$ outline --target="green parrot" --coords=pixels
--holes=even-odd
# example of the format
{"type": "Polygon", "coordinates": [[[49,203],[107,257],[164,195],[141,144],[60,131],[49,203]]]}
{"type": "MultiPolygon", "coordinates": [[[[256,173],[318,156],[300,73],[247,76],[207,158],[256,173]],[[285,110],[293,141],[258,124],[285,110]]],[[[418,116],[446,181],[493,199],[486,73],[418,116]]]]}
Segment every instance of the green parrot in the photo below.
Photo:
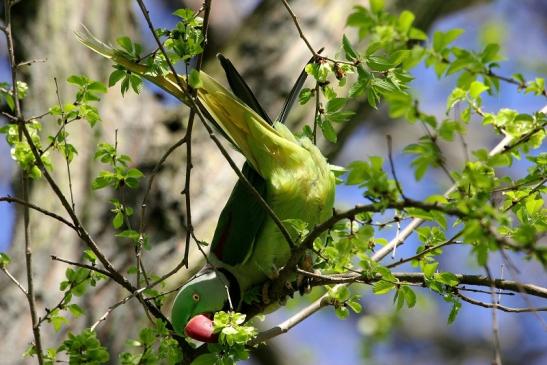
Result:
{"type": "MultiPolygon", "coordinates": [[[[334,204],[335,178],[330,166],[315,145],[306,137],[296,138],[283,123],[294,102],[305,79],[305,72],[301,75],[292,90],[278,118],[273,123],[264,111],[245,82],[227,59],[220,55],[220,62],[226,72],[229,83],[236,96],[204,72],[200,72],[201,85],[196,91],[198,101],[211,117],[214,124],[246,159],[242,172],[281,220],[298,219],[312,226],[330,218],[334,204]]],[[[220,216],[211,245],[207,265],[180,289],[175,299],[171,314],[173,326],[177,332],[205,342],[214,342],[216,337],[213,333],[211,319],[215,312],[228,309],[238,309],[245,294],[251,289],[276,276],[278,270],[286,264],[290,256],[290,248],[279,228],[240,179],[236,184],[220,216]]],[[[147,72],[147,68],[130,60],[122,53],[99,41],[87,31],[76,35],[84,45],[134,73],[141,75],[181,100],[186,101],[185,90],[181,90],[173,74],[153,75],[147,72]]],[[[184,76],[178,76],[181,81],[185,82],[184,76]]]]}

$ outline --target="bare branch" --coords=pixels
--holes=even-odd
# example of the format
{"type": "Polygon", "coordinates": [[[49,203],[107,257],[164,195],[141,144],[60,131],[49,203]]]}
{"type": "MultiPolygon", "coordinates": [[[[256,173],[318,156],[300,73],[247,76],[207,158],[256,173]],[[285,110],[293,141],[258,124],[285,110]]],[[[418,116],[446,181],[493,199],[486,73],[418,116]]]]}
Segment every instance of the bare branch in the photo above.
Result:
{"type": "Polygon", "coordinates": [[[494,303],[489,303],[476,300],[472,298],[466,296],[457,291],[456,295],[464,301],[474,305],[486,308],[495,308],[505,312],[516,313],[524,313],[540,311],[547,311],[547,307],[539,307],[535,308],[531,307],[525,308],[520,308],[508,307],[500,304],[494,303]]]}
{"type": "MultiPolygon", "coordinates": [[[[494,345],[494,355],[495,361],[492,365],[502,365],[501,352],[501,345],[499,335],[499,328],[496,309],[497,309],[497,304],[496,298],[495,287],[493,283],[491,283],[491,295],[492,317],[492,330],[494,345]]],[[[488,277],[492,282],[492,277],[489,268],[485,265],[484,267],[488,277]]]]}
{"type": "Polygon", "coordinates": [[[127,296],[118,302],[108,308],[106,312],[93,324],[90,328],[91,331],[95,331],[96,327],[102,322],[105,321],[112,311],[118,307],[124,304],[132,298],[138,293],[143,293],[141,292],[145,290],[139,290],[127,296]]]}
{"type": "Polygon", "coordinates": [[[66,219],[52,212],[33,204],[29,202],[25,202],[24,200],[15,197],[9,196],[0,196],[0,202],[15,203],[28,207],[50,217],[55,219],[64,224],[68,226],[77,232],[77,228],[70,222],[66,219]]]}
{"type": "Polygon", "coordinates": [[[52,260],[61,262],[69,264],[75,266],[88,269],[99,273],[113,279],[112,274],[108,271],[99,268],[93,265],[90,265],[77,262],[57,257],[58,256],[52,255],[50,256],[52,260]]]}
{"type": "MultiPolygon", "coordinates": [[[[28,205],[23,205],[24,242],[25,248],[25,258],[27,282],[27,286],[26,295],[29,306],[37,358],[40,365],[44,364],[41,336],[36,307],[34,288],[32,261],[32,253],[29,228],[30,214],[28,205]]],[[[10,0],[4,0],[4,14],[5,20],[4,31],[7,43],[9,63],[11,71],[12,88],[11,93],[13,97],[16,120],[18,127],[18,133],[19,141],[23,141],[23,134],[26,129],[25,120],[21,108],[17,85],[17,69],[11,24],[11,8],[14,3],[10,0]]],[[[21,175],[22,202],[28,203],[29,199],[29,176],[25,170],[21,175]]]]}
{"type": "Polygon", "coordinates": [[[333,303],[329,296],[322,296],[322,297],[296,314],[280,324],[274,327],[260,333],[257,336],[253,341],[251,341],[250,345],[258,344],[262,342],[285,333],[322,308],[333,304],[333,303]]]}
{"type": "Polygon", "coordinates": [[[312,47],[310,43],[304,34],[297,17],[286,0],[282,0],[283,3],[285,7],[289,13],[298,31],[300,37],[305,43],[307,47],[310,51],[315,57],[320,57],[313,47],[312,47]]]}
{"type": "MultiPolygon", "coordinates": [[[[527,294],[543,298],[547,298],[547,289],[533,284],[525,284],[507,280],[497,279],[491,279],[483,275],[472,275],[456,274],[460,285],[470,285],[488,287],[492,287],[513,292],[517,292],[524,290],[527,294]]],[[[327,293],[282,323],[272,328],[260,333],[253,342],[256,344],[279,335],[285,333],[299,323],[317,311],[326,306],[333,304],[328,293],[327,293]]],[[[372,278],[353,272],[344,274],[328,275],[322,275],[297,269],[298,273],[305,275],[311,278],[310,286],[320,286],[332,284],[341,285],[345,285],[353,283],[358,283],[371,284],[383,279],[380,274],[372,278]]],[[[397,279],[399,284],[425,286],[426,282],[426,278],[424,274],[420,273],[394,272],[393,274],[397,279]]],[[[498,304],[494,304],[498,309],[514,312],[530,312],[536,310],[547,310],[547,308],[511,308],[502,306],[498,304]]],[[[460,297],[463,296],[456,287],[455,293],[460,297]]],[[[480,305],[471,299],[466,297],[470,303],[480,305]]],[[[464,288],[460,290],[468,290],[470,289],[464,288]]]]}
{"type": "Polygon", "coordinates": [[[392,268],[411,261],[418,259],[422,257],[428,253],[434,251],[447,245],[456,244],[455,240],[463,234],[463,230],[461,230],[445,241],[438,244],[425,249],[417,254],[413,256],[403,259],[401,259],[393,263],[386,265],[387,268],[392,268]]]}
{"type": "Polygon", "coordinates": [[[8,271],[6,267],[2,266],[0,266],[0,270],[4,271],[4,272],[8,277],[22,292],[25,296],[28,296],[28,292],[27,291],[17,279],[8,271]]]}
{"type": "Polygon", "coordinates": [[[43,63],[47,62],[47,59],[31,59],[33,60],[25,61],[21,62],[16,65],[16,66],[18,69],[23,67],[26,66],[30,66],[35,63],[43,63]]]}

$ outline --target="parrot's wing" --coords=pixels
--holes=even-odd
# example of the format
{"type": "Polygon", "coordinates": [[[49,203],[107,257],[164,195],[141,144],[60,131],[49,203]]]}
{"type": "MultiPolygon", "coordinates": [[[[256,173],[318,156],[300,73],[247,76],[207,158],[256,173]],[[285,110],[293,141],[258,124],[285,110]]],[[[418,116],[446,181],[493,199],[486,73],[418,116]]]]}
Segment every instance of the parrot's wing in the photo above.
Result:
{"type": "MultiPolygon", "coordinates": [[[[242,181],[238,181],[235,186],[223,210],[220,215],[211,246],[211,250],[219,260],[230,265],[237,265],[241,264],[250,256],[253,251],[256,240],[267,217],[266,211],[254,196],[253,197],[242,181]]],[[[265,197],[267,188],[265,180],[252,168],[250,164],[245,163],[243,167],[242,172],[258,192],[261,196],[265,197]]]]}
{"type": "MultiPolygon", "coordinates": [[[[235,186],[226,205],[220,215],[211,246],[211,250],[221,261],[231,265],[242,264],[252,253],[256,239],[267,217],[267,213],[259,202],[247,189],[242,181],[238,181],[235,186]]],[[[231,89],[238,98],[250,107],[266,121],[270,124],[273,123],[254,95],[250,88],[229,59],[220,54],[217,55],[224,70],[231,89]]],[[[308,75],[304,69],[291,90],[284,104],[277,121],[284,123],[308,75]]],[[[242,171],[244,175],[263,198],[266,198],[267,185],[265,181],[247,161],[243,166],[242,171]]],[[[313,61],[312,57],[308,63],[313,61]]]]}
{"type": "MultiPolygon", "coordinates": [[[[267,217],[267,213],[257,200],[244,185],[244,181],[238,180],[220,216],[211,245],[211,251],[216,255],[218,259],[230,265],[242,264],[250,255],[254,248],[254,244],[262,226],[267,217]]],[[[238,98],[250,107],[266,121],[271,124],[273,123],[259,103],[247,84],[230,61],[222,55],[217,55],[224,70],[231,89],[238,98]]],[[[262,197],[266,198],[267,183],[249,163],[245,162],[242,169],[243,174],[262,197]]]]}

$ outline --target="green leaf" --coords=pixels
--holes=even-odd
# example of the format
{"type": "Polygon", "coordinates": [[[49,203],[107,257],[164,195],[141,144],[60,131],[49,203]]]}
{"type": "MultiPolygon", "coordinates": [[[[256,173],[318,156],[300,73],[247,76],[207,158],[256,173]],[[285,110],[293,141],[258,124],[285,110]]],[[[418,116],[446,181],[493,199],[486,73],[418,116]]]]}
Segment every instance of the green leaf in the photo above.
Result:
{"type": "Polygon", "coordinates": [[[78,86],[82,86],[83,87],[87,83],[86,79],[82,76],[76,75],[72,75],[68,77],[67,82],[78,86]]]}
{"type": "Polygon", "coordinates": [[[86,259],[92,263],[94,264],[96,262],[97,258],[97,257],[94,252],[89,249],[87,249],[83,251],[83,255],[85,259],[86,259]]]}
{"type": "Polygon", "coordinates": [[[87,329],[80,334],[76,335],[72,333],[68,333],[68,339],[66,339],[58,349],[59,352],[65,352],[68,356],[70,364],[76,364],[99,365],[108,362],[109,358],[109,354],[105,347],[102,346],[96,337],[95,332],[87,329]]]}
{"type": "Polygon", "coordinates": [[[172,14],[181,18],[184,20],[189,21],[195,16],[195,12],[191,9],[183,8],[181,8],[172,13],[172,14]]]}
{"type": "Polygon", "coordinates": [[[6,254],[4,253],[0,253],[0,268],[3,268],[7,266],[11,262],[11,258],[6,254]]]}
{"type": "Polygon", "coordinates": [[[64,317],[56,315],[54,315],[50,317],[50,321],[53,326],[55,331],[57,332],[61,329],[63,325],[69,323],[69,321],[64,317]]]}
{"type": "Polygon", "coordinates": [[[421,30],[417,28],[412,27],[408,35],[409,39],[422,41],[426,41],[428,38],[426,33],[421,30]]]}
{"type": "Polygon", "coordinates": [[[131,239],[129,240],[137,241],[140,237],[140,233],[134,230],[125,230],[121,232],[116,234],[115,236],[117,237],[131,239]]]}
{"type": "Polygon", "coordinates": [[[501,57],[499,55],[500,48],[499,44],[491,43],[489,43],[481,53],[481,59],[482,63],[487,64],[493,62],[500,61],[501,57]]]}
{"type": "Polygon", "coordinates": [[[333,113],[338,111],[343,108],[346,104],[348,99],[344,98],[332,98],[334,99],[330,99],[327,103],[326,108],[327,113],[333,113]]]}
{"type": "Polygon", "coordinates": [[[384,9],[385,5],[385,4],[384,0],[370,0],[369,2],[371,11],[375,13],[378,13],[384,9]]]}
{"type": "Polygon", "coordinates": [[[416,302],[416,295],[413,290],[410,287],[406,286],[402,286],[401,289],[408,307],[409,308],[411,308],[415,306],[416,302]]]}
{"type": "Polygon", "coordinates": [[[454,302],[450,313],[448,319],[448,324],[449,324],[453,323],[457,316],[461,307],[461,303],[459,301],[455,301],[457,302],[454,302]]]}
{"type": "Polygon", "coordinates": [[[101,93],[106,93],[107,91],[107,90],[106,86],[102,83],[98,81],[93,81],[88,84],[87,85],[87,90],[101,93]]]}
{"type": "Polygon", "coordinates": [[[325,119],[333,123],[341,123],[349,121],[355,114],[355,112],[351,111],[346,111],[344,112],[338,112],[327,114],[325,115],[325,119]]]}
{"type": "Polygon", "coordinates": [[[350,300],[345,304],[355,313],[360,313],[362,310],[362,305],[358,301],[354,301],[350,300]]]}
{"type": "Polygon", "coordinates": [[[422,272],[423,272],[425,277],[428,278],[432,278],[434,275],[435,271],[436,271],[439,264],[438,262],[427,263],[423,263],[422,261],[422,272]]]}
{"type": "MultiPolygon", "coordinates": [[[[379,71],[381,72],[386,71],[394,67],[395,66],[393,63],[386,59],[382,57],[376,56],[369,56],[366,60],[367,65],[373,70],[375,71],[379,71]]],[[[383,80],[381,79],[375,79],[378,80],[383,80]]]]}
{"type": "Polygon", "coordinates": [[[455,88],[451,93],[448,98],[447,101],[447,111],[451,110],[457,103],[463,100],[465,100],[466,95],[466,91],[463,89],[459,88],[455,88]]]}
{"type": "Polygon", "coordinates": [[[382,280],[379,281],[373,284],[373,293],[378,295],[385,294],[394,289],[397,286],[393,283],[388,281],[382,280]]]}
{"type": "Polygon", "coordinates": [[[319,121],[319,125],[325,137],[329,142],[336,143],[337,140],[337,136],[335,131],[331,123],[326,119],[320,119],[319,121]]]}
{"type": "Polygon", "coordinates": [[[346,286],[339,286],[335,288],[330,292],[330,296],[334,299],[339,300],[337,301],[343,302],[349,299],[351,294],[349,288],[346,286]]]}
{"type": "Polygon", "coordinates": [[[545,82],[543,78],[536,78],[535,80],[528,83],[526,88],[525,91],[527,93],[531,92],[535,94],[536,95],[540,95],[545,93],[545,82]]]}
{"type": "Polygon", "coordinates": [[[353,48],[349,40],[345,34],[344,33],[342,41],[344,52],[345,50],[346,59],[352,61],[358,58],[358,54],[357,53],[353,48]]]}
{"type": "Polygon", "coordinates": [[[10,110],[13,111],[15,110],[15,104],[13,96],[10,94],[5,93],[4,96],[6,102],[10,110]]]}
{"type": "Polygon", "coordinates": [[[457,286],[459,284],[459,280],[457,279],[456,275],[450,272],[444,272],[440,273],[436,273],[434,276],[434,279],[448,286],[453,287],[457,286]]]}
{"type": "Polygon", "coordinates": [[[475,81],[471,83],[469,90],[469,94],[472,99],[474,99],[478,98],[481,94],[489,89],[489,87],[478,81],[475,81]]]}
{"type": "Polygon", "coordinates": [[[86,312],[78,305],[76,304],[71,304],[67,307],[73,316],[73,317],[77,318],[86,312]]]}
{"type": "Polygon", "coordinates": [[[213,365],[217,364],[218,356],[215,354],[211,353],[207,353],[199,356],[192,361],[191,365],[213,365]]]}
{"type": "Polygon", "coordinates": [[[366,82],[359,80],[352,84],[350,88],[348,95],[353,98],[362,95],[365,91],[367,87],[367,82],[366,82]]]}
{"type": "Polygon", "coordinates": [[[116,39],[116,42],[126,51],[131,54],[133,53],[133,43],[129,37],[125,36],[124,36],[116,39]]]}
{"type": "Polygon", "coordinates": [[[314,94],[314,91],[308,88],[303,88],[300,93],[299,96],[299,103],[302,105],[306,104],[311,98],[314,94]]]}
{"type": "Polygon", "coordinates": [[[457,39],[465,31],[462,29],[453,29],[446,32],[435,32],[433,39],[433,47],[436,52],[443,52],[444,48],[457,39]]]}
{"type": "Polygon", "coordinates": [[[124,217],[123,213],[119,212],[117,213],[116,213],[114,218],[112,222],[114,228],[117,229],[118,229],[123,225],[124,221],[124,217]]]}
{"type": "Polygon", "coordinates": [[[108,186],[112,183],[113,183],[113,177],[109,174],[110,175],[106,175],[100,176],[94,179],[92,183],[92,189],[95,190],[101,189],[108,186]]]}
{"type": "Polygon", "coordinates": [[[400,31],[404,34],[408,33],[408,32],[411,28],[412,24],[414,21],[415,17],[413,13],[407,10],[404,10],[400,15],[398,21],[398,27],[400,31]]]}
{"type": "Polygon", "coordinates": [[[348,317],[350,313],[348,309],[344,306],[340,306],[340,307],[335,308],[335,313],[338,318],[343,320],[348,318],[346,317],[348,317]]]}
{"type": "Polygon", "coordinates": [[[131,87],[136,94],[138,94],[142,91],[143,87],[143,82],[141,77],[137,75],[133,74],[131,74],[129,78],[131,87]]]}
{"type": "Polygon", "coordinates": [[[203,83],[200,78],[200,73],[196,69],[192,69],[188,77],[188,82],[190,86],[194,89],[198,89],[203,87],[203,83]]]}
{"type": "Polygon", "coordinates": [[[127,75],[125,70],[116,70],[112,72],[109,77],[108,86],[111,87],[113,86],[127,75]]]}

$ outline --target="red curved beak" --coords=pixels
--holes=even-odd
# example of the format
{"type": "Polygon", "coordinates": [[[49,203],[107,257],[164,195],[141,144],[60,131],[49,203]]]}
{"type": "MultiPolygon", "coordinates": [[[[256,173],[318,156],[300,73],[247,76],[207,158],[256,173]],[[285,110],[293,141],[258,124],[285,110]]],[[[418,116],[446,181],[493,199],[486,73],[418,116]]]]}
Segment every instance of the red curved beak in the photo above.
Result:
{"type": "Polygon", "coordinates": [[[213,332],[213,321],[207,316],[203,314],[193,316],[187,324],[184,331],[187,336],[193,339],[204,342],[211,343],[216,343],[218,340],[218,334],[213,332]]]}

